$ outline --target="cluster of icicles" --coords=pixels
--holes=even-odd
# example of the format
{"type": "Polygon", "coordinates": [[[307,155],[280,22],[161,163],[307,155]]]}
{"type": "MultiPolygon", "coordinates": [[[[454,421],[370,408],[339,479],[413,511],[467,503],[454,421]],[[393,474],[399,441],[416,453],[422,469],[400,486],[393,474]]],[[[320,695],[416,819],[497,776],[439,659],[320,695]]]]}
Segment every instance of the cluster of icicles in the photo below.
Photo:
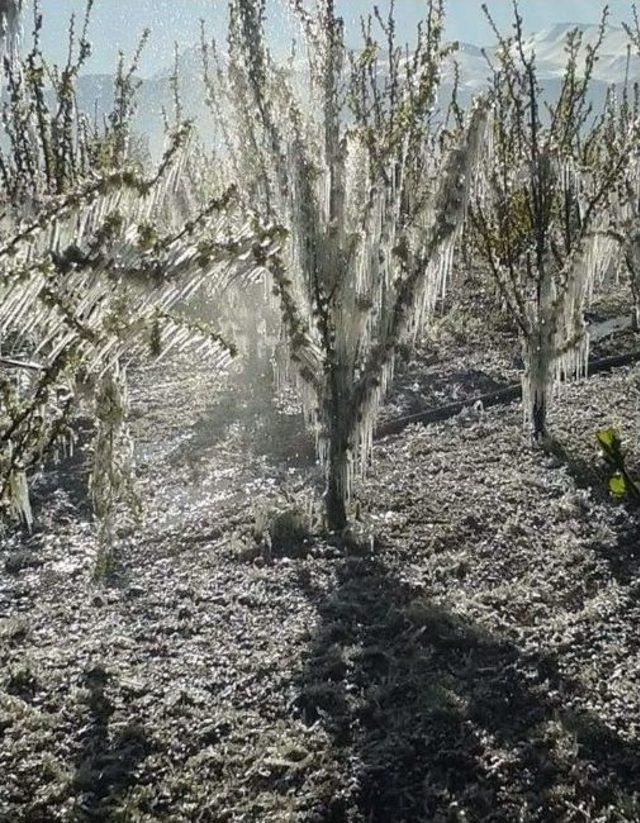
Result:
{"type": "MultiPolygon", "coordinates": [[[[179,300],[188,299],[205,281],[225,282],[237,268],[218,259],[209,266],[203,266],[197,238],[187,238],[172,244],[163,257],[162,283],[152,290],[130,278],[125,285],[118,275],[144,269],[145,253],[140,247],[139,226],[146,223],[157,224],[157,216],[165,211],[178,183],[179,173],[173,172],[148,198],[142,198],[134,192],[120,190],[102,195],[68,219],[56,219],[31,242],[23,244],[18,255],[11,260],[12,270],[18,265],[29,272],[28,277],[15,277],[10,269],[0,305],[0,339],[6,339],[9,331],[17,332],[21,340],[37,338],[39,342],[32,356],[45,355],[50,362],[78,336],[58,307],[41,298],[51,284],[45,271],[39,271],[36,264],[50,253],[59,255],[71,247],[90,255],[91,244],[97,233],[113,214],[122,215],[126,222],[125,228],[99,263],[69,271],[60,295],[66,298],[74,316],[99,338],[107,312],[113,309],[113,301],[125,287],[130,304],[127,311],[139,321],[151,322],[157,314],[166,312],[159,327],[161,351],[206,353],[219,368],[228,362],[228,352],[207,336],[194,336],[193,329],[172,319],[168,312],[179,300]]],[[[144,344],[139,336],[126,340],[106,334],[103,342],[90,355],[91,367],[98,373],[125,353],[129,357],[141,355],[144,344]]],[[[225,237],[223,218],[219,218],[220,226],[211,226],[211,233],[225,237]]],[[[247,225],[238,231],[238,239],[252,237],[250,229],[247,225]]],[[[87,355],[91,346],[86,340],[82,345],[87,355]]]]}
{"type": "MultiPolygon", "coordinates": [[[[454,149],[448,158],[437,157],[438,165],[445,160],[446,173],[414,226],[405,238],[409,243],[408,255],[413,264],[424,253],[439,221],[444,215],[452,224],[451,230],[431,252],[422,275],[416,282],[412,298],[412,305],[404,328],[400,330],[401,336],[415,337],[428,321],[445,296],[452,279],[455,249],[460,237],[469,199],[476,188],[483,186],[482,176],[478,172],[479,147],[488,130],[489,114],[484,102],[479,100],[473,110],[467,132],[464,150],[454,149]],[[450,201],[452,191],[459,195],[458,201],[450,201]]],[[[395,307],[396,290],[392,288],[393,279],[397,274],[392,251],[396,245],[400,205],[399,195],[392,183],[391,192],[392,211],[389,220],[380,219],[377,233],[368,233],[363,243],[364,274],[360,273],[358,283],[376,283],[374,274],[378,272],[379,291],[375,305],[379,306],[379,328],[374,331],[373,337],[387,330],[395,307]],[[376,264],[385,264],[382,271],[376,271],[376,264]]],[[[354,472],[365,474],[372,452],[376,418],[394,374],[394,356],[384,363],[376,387],[361,410],[358,422],[354,465],[350,465],[346,488],[350,490],[354,472]]],[[[436,164],[436,154],[429,158],[436,164]]],[[[401,342],[399,337],[393,344],[401,342]]]]}
{"type": "MultiPolygon", "coordinates": [[[[28,394],[59,356],[72,349],[83,364],[83,379],[80,384],[71,376],[66,390],[80,401],[93,400],[90,387],[103,384],[122,362],[146,355],[153,330],[157,356],[165,356],[170,351],[206,355],[215,369],[226,367],[231,355],[216,337],[170,312],[177,302],[192,296],[202,283],[224,285],[243,268],[256,269],[250,255],[243,264],[237,264],[232,254],[220,256],[204,266],[197,238],[179,231],[162,252],[162,280],[152,289],[143,277],[139,283],[131,272],[144,271],[148,253],[140,245],[140,225],[172,227],[171,219],[176,220],[174,206],[181,189],[181,163],[177,164],[146,198],[130,190],[117,189],[80,204],[78,208],[53,216],[47,226],[35,227],[13,254],[0,259],[0,341],[4,341],[3,355],[17,356],[22,363],[26,351],[31,362],[26,373],[20,369],[16,378],[20,393],[28,394]],[[102,257],[95,255],[95,239],[114,216],[125,223],[102,257]],[[62,259],[71,251],[75,260],[91,259],[89,264],[67,265],[62,276],[50,274],[50,255],[62,259]],[[112,321],[123,322],[119,333],[113,333],[112,321]]],[[[32,520],[25,472],[17,466],[8,478],[8,496],[13,509],[29,525],[32,520]]],[[[228,241],[230,224],[225,214],[211,216],[206,227],[210,237],[228,241]]],[[[235,226],[234,240],[250,249],[255,237],[249,223],[235,226]]],[[[15,225],[7,214],[5,235],[10,237],[31,224],[28,218],[15,225]]],[[[12,443],[6,443],[2,458],[11,466],[12,443]]],[[[43,407],[40,411],[43,420],[56,410],[43,407]]],[[[65,450],[74,444],[65,442],[57,445],[65,450]]]]}
{"type": "MultiPolygon", "coordinates": [[[[616,241],[607,234],[605,222],[597,221],[574,254],[569,256],[563,276],[553,283],[546,303],[539,307],[540,314],[530,316],[531,338],[524,343],[525,372],[523,376],[524,424],[530,431],[535,425],[533,418],[534,409],[540,405],[547,406],[549,397],[561,382],[571,379],[580,380],[588,375],[590,340],[584,317],[585,310],[592,299],[595,285],[600,283],[616,268],[618,249],[616,241]]],[[[582,177],[573,160],[565,161],[561,171],[563,186],[578,193],[578,207],[584,211],[581,193],[582,177]]]]}
{"type": "Polygon", "coordinates": [[[24,0],[0,0],[0,59],[3,59],[5,55],[12,56],[14,55],[17,43],[20,33],[20,17],[24,4],[24,0]]]}
{"type": "MultiPolygon", "coordinates": [[[[329,228],[330,175],[326,165],[314,188],[316,203],[311,204],[296,189],[295,157],[290,166],[292,228],[289,247],[291,269],[310,273],[312,266],[319,266],[321,282],[331,290],[334,261],[347,258],[349,262],[337,284],[338,296],[333,305],[336,355],[341,367],[343,399],[354,419],[346,421],[350,449],[339,482],[348,500],[355,476],[364,474],[371,456],[376,418],[394,372],[394,359],[392,353],[382,359],[360,406],[354,409],[349,402],[353,395],[353,388],[365,378],[364,369],[369,353],[387,339],[392,350],[404,335],[415,335],[444,296],[452,275],[455,246],[459,238],[469,193],[464,194],[448,219],[455,221],[455,227],[428,256],[425,271],[415,280],[407,320],[397,333],[393,325],[399,285],[424,254],[440,215],[442,192],[458,191],[474,179],[478,147],[486,124],[484,113],[474,124],[467,152],[457,152],[458,164],[449,164],[448,180],[440,182],[439,197],[433,197],[412,228],[400,235],[402,198],[408,192],[403,180],[407,158],[388,175],[389,185],[383,185],[371,169],[368,153],[356,140],[349,142],[345,178],[345,225],[336,233],[329,228]],[[404,272],[396,255],[399,240],[405,245],[407,268],[404,272]],[[307,209],[314,208],[317,223],[309,219],[307,209]],[[310,247],[321,251],[308,258],[310,247]]],[[[329,461],[329,442],[319,407],[324,401],[305,380],[295,380],[301,390],[306,418],[315,423],[318,456],[325,468],[329,461]]],[[[291,363],[286,356],[279,359],[279,376],[285,380],[291,377],[291,363]]],[[[308,333],[311,340],[318,339],[311,309],[307,304],[308,333]]],[[[295,293],[297,303],[304,306],[306,297],[299,288],[295,293]]]]}

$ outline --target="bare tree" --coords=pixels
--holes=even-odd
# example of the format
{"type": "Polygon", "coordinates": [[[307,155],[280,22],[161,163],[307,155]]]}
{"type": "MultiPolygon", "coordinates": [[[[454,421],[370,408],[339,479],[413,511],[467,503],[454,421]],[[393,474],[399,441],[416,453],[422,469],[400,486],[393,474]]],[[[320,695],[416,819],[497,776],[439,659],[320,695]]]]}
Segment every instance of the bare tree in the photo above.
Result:
{"type": "Polygon", "coordinates": [[[76,105],[75,83],[78,67],[87,57],[87,17],[78,42],[70,35],[69,61],[64,68],[45,71],[39,36],[42,23],[36,4],[34,49],[23,59],[5,62],[6,82],[11,92],[4,101],[5,146],[0,154],[1,193],[0,246],[0,508],[31,520],[28,481],[52,455],[73,445],[73,416],[81,409],[97,421],[91,491],[105,544],[113,535],[114,518],[121,500],[133,500],[130,483],[131,452],[126,424],[126,364],[133,358],[165,356],[169,350],[198,350],[210,356],[213,369],[221,367],[235,350],[215,329],[178,311],[176,306],[204,282],[224,284],[228,278],[257,267],[254,250],[259,248],[261,265],[271,252],[269,236],[239,212],[235,188],[185,192],[194,158],[190,125],[181,123],[170,132],[164,157],[155,169],[147,170],[132,150],[130,122],[135,106],[137,53],[131,66],[117,71],[114,109],[104,127],[92,126],[76,105]]]}
{"type": "MultiPolygon", "coordinates": [[[[619,187],[613,226],[608,234],[618,243],[628,278],[633,300],[633,322],[635,330],[640,330],[640,154],[636,145],[627,153],[624,177],[619,187]]],[[[640,88],[637,81],[631,89],[627,70],[627,79],[619,99],[612,91],[609,100],[609,112],[606,135],[608,146],[615,145],[634,123],[638,122],[640,114],[640,88]]],[[[630,40],[629,54],[632,48],[640,56],[640,20],[635,4],[633,10],[633,26],[623,24],[630,40]]]]}
{"type": "Polygon", "coordinates": [[[17,37],[19,33],[21,17],[24,7],[24,0],[0,0],[0,56],[7,54],[10,56],[14,54],[17,37]]]}
{"type": "Polygon", "coordinates": [[[525,419],[535,439],[543,439],[547,432],[547,415],[553,381],[587,373],[589,342],[584,313],[596,276],[612,252],[606,240],[609,201],[624,169],[624,155],[631,143],[631,130],[620,137],[610,151],[602,152],[602,118],[597,118],[592,129],[588,90],[606,25],[608,10],[604,11],[596,44],[582,49],[582,34],[576,29],[568,34],[566,42],[567,60],[560,93],[556,101],[546,101],[537,76],[535,54],[527,47],[518,6],[514,1],[515,33],[510,39],[502,36],[483,5],[499,42],[493,89],[494,119],[490,152],[486,158],[486,187],[471,205],[470,216],[478,241],[478,252],[488,265],[507,308],[519,327],[525,361],[524,388],[525,419]]]}
{"type": "Polygon", "coordinates": [[[332,0],[322,0],[312,12],[299,0],[290,4],[302,28],[309,65],[304,98],[295,92],[291,66],[277,66],[271,58],[264,36],[265,3],[260,0],[232,0],[228,67],[212,71],[206,59],[212,51],[204,44],[210,105],[219,118],[232,167],[240,180],[245,202],[284,228],[281,253],[267,262],[280,303],[287,358],[282,370],[294,372],[302,389],[307,413],[317,432],[319,453],[326,468],[326,509],[329,528],[340,530],[347,525],[347,507],[354,475],[364,469],[370,455],[376,414],[392,375],[395,348],[422,315],[429,312],[446,283],[452,257],[452,248],[465,212],[486,117],[486,105],[476,106],[467,126],[448,136],[449,150],[442,150],[434,136],[433,119],[441,62],[450,49],[443,45],[443,3],[430,1],[413,49],[397,43],[394,2],[386,18],[377,11],[363,23],[363,49],[348,55],[342,22],[332,0]],[[223,116],[226,108],[233,108],[234,122],[223,116]],[[374,36],[375,26],[382,36],[383,45],[374,36]]]}

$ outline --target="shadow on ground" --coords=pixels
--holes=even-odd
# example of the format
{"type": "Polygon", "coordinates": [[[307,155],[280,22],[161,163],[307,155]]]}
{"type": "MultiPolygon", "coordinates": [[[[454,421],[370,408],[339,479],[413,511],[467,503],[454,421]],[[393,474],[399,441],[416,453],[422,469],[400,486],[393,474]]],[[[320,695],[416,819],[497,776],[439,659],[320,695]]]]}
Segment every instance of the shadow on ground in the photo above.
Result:
{"type": "Polygon", "coordinates": [[[130,723],[116,730],[110,727],[110,719],[115,709],[108,696],[107,689],[110,677],[104,669],[96,667],[86,673],[84,685],[88,691],[88,722],[83,731],[73,784],[76,794],[75,821],[108,821],[119,807],[129,787],[136,782],[136,768],[152,751],[152,742],[143,728],[130,723]]]}
{"type": "MultiPolygon", "coordinates": [[[[567,470],[577,488],[589,490],[594,499],[604,504],[618,509],[618,527],[613,545],[602,543],[594,545],[595,552],[604,559],[616,580],[623,585],[627,585],[640,578],[640,542],[638,538],[638,504],[632,499],[621,501],[614,501],[608,491],[608,482],[609,472],[605,466],[599,466],[594,462],[590,462],[568,450],[564,444],[554,439],[550,444],[549,450],[567,470]]],[[[638,475],[638,467],[632,466],[628,468],[633,477],[638,475]]]]}
{"type": "Polygon", "coordinates": [[[625,741],[586,709],[580,685],[562,676],[559,660],[543,651],[525,656],[514,642],[495,637],[414,591],[376,560],[347,559],[340,570],[338,588],[320,604],[321,621],[298,687],[297,708],[308,725],[318,722],[330,733],[341,766],[344,791],[318,805],[318,821],[366,820],[372,823],[411,821],[534,821],[594,819],[612,805],[623,820],[639,819],[634,793],[640,792],[640,747],[625,741]]]}

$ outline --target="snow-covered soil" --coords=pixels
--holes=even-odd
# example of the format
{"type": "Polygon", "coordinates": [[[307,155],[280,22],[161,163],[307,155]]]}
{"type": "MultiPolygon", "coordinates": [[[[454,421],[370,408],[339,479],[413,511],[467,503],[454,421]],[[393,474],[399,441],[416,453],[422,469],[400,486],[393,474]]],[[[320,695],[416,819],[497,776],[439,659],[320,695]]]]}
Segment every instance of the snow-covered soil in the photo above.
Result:
{"type": "MultiPolygon", "coordinates": [[[[81,459],[50,474],[38,490],[38,531],[5,539],[0,558],[0,821],[67,821],[395,821],[634,821],[640,819],[640,525],[639,514],[609,500],[595,445],[594,430],[616,423],[630,446],[630,465],[640,470],[638,400],[639,369],[622,369],[564,389],[551,421],[558,441],[550,451],[534,450],[523,437],[518,406],[467,413],[429,428],[414,427],[377,444],[370,476],[358,490],[361,507],[358,539],[340,548],[313,534],[278,545],[267,559],[251,534],[276,505],[305,506],[319,472],[296,410],[276,408],[259,381],[220,390],[221,377],[189,362],[172,361],[134,375],[132,396],[140,488],[148,510],[143,527],[122,537],[113,572],[102,585],[91,582],[95,544],[82,487],[81,459]]],[[[477,367],[492,380],[513,377],[515,355],[491,343],[477,367]]],[[[402,366],[394,402],[402,409],[404,386],[411,377],[438,399],[432,378],[402,366]]],[[[469,369],[462,341],[457,355],[449,342],[440,369],[469,369]]],[[[449,398],[456,380],[443,380],[442,396],[449,398]]]]}

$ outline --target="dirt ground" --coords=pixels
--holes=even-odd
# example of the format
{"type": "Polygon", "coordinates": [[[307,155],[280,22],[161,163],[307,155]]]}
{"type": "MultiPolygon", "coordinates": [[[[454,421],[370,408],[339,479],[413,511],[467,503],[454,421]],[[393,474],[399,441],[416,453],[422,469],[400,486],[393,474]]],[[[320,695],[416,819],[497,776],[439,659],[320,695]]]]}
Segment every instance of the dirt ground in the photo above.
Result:
{"type": "MultiPolygon", "coordinates": [[[[608,496],[593,433],[615,423],[628,443],[630,467],[640,469],[639,368],[624,368],[563,388],[551,420],[557,443],[550,452],[532,448],[523,434],[518,405],[465,412],[442,424],[410,428],[377,444],[369,477],[356,489],[361,506],[356,541],[337,546],[313,528],[276,541],[268,557],[255,542],[256,524],[269,522],[273,508],[312,512],[311,490],[321,477],[297,409],[275,404],[259,380],[220,386],[222,377],[177,359],[132,375],[133,426],[137,444],[138,484],[147,509],[143,526],[121,536],[113,573],[100,585],[91,581],[96,543],[83,486],[83,454],[49,472],[36,490],[37,530],[6,537],[0,551],[0,819],[9,823],[63,821],[395,821],[638,821],[640,813],[640,517],[608,496]]],[[[419,353],[400,368],[391,410],[410,409],[407,391],[427,402],[450,399],[471,369],[496,384],[517,374],[517,354],[497,345],[470,364],[463,337],[439,390],[433,376],[454,333],[442,328],[439,339],[425,344],[422,372],[419,353]]]]}

